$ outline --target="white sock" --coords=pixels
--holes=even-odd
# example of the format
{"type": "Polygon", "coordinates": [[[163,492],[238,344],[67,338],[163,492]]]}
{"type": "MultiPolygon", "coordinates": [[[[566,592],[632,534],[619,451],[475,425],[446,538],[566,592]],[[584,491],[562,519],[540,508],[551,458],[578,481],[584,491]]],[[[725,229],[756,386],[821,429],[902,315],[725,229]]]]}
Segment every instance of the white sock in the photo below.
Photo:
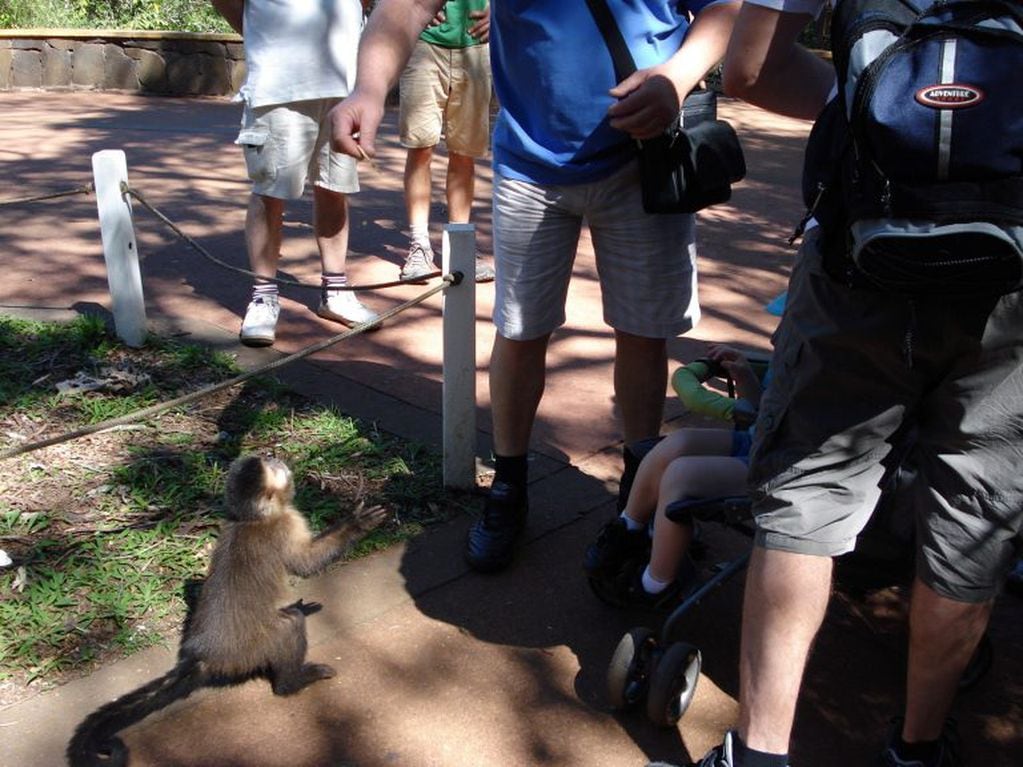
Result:
{"type": "Polygon", "coordinates": [[[653,577],[648,564],[642,575],[642,585],[644,590],[650,594],[657,594],[662,592],[670,585],[671,581],[663,582],[653,577]]]}
{"type": "Polygon", "coordinates": [[[432,247],[430,243],[429,234],[429,228],[428,224],[416,225],[409,226],[409,234],[411,242],[420,244],[425,250],[432,251],[432,247]]]}
{"type": "Polygon", "coordinates": [[[629,531],[634,531],[642,529],[646,527],[646,523],[636,521],[623,511],[620,515],[621,519],[623,519],[629,531]]]}

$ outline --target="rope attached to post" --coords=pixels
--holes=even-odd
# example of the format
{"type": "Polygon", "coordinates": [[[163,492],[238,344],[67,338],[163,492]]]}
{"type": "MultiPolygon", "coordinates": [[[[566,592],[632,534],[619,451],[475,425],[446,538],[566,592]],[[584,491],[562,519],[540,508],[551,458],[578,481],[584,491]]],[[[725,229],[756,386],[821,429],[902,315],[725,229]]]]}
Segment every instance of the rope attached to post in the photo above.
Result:
{"type": "MultiPolygon", "coordinates": [[[[321,290],[321,285],[305,283],[285,278],[274,277],[270,278],[258,275],[251,271],[228,263],[213,255],[179,227],[173,221],[145,199],[141,193],[126,184],[122,184],[122,192],[136,199],[144,207],[159,219],[184,241],[204,257],[216,264],[231,271],[264,281],[273,282],[279,285],[287,285],[299,288],[321,290]]],[[[420,283],[424,280],[441,276],[441,270],[410,279],[358,285],[347,285],[338,287],[339,290],[356,291],[366,291],[420,283]]]]}
{"type": "Polygon", "coordinates": [[[28,197],[0,200],[0,207],[6,206],[47,200],[80,194],[91,194],[94,190],[94,185],[91,183],[85,185],[64,191],[33,196],[28,197]]]}
{"type": "Polygon", "coordinates": [[[222,382],[214,384],[192,393],[115,418],[42,440],[0,452],[0,461],[93,434],[144,420],[167,410],[185,405],[237,385],[311,355],[344,340],[360,334],[418,304],[453,285],[459,284],[464,277],[459,271],[444,276],[439,284],[416,297],[380,314],[375,320],[357,325],[352,328],[286,356],[222,382]]]}

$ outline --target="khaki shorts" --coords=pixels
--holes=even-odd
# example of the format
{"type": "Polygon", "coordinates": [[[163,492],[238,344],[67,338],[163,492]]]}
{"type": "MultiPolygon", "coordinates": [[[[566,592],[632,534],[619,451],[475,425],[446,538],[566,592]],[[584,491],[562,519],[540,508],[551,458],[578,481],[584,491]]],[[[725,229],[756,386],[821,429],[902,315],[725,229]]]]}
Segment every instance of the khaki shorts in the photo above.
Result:
{"type": "Polygon", "coordinates": [[[564,324],[566,299],[583,222],[589,226],[599,279],[605,323],[619,331],[647,338],[670,338],[689,331],[700,318],[697,294],[695,228],[693,215],[649,215],[642,210],[638,163],[632,162],[608,177],[585,185],[543,186],[495,175],[493,191],[493,239],[496,271],[494,321],[500,335],[512,340],[531,340],[547,334],[564,324]]]}
{"type": "Polygon", "coordinates": [[[399,134],[401,145],[411,149],[438,146],[443,133],[448,150],[468,157],[479,158],[486,155],[490,141],[491,72],[489,58],[489,44],[482,44],[460,49],[449,49],[418,40],[411,58],[400,78],[399,134]]]}
{"type": "Polygon", "coordinates": [[[752,453],[751,474],[758,528],[757,543],[767,548],[830,557],[850,551],[879,500],[887,461],[906,430],[912,437],[906,464],[915,470],[910,494],[917,519],[917,572],[922,581],[943,596],[963,602],[981,602],[995,596],[1019,545],[1023,510],[1023,292],[983,300],[912,300],[881,291],[846,288],[824,273],[815,230],[807,235],[791,276],[785,312],[776,334],[771,380],[762,400],[752,453]]]}
{"type": "Polygon", "coordinates": [[[357,166],[354,158],[331,150],[328,111],[341,99],[321,99],[253,108],[246,105],[243,111],[242,126],[235,143],[242,146],[249,176],[256,194],[282,199],[296,199],[301,197],[307,180],[316,186],[339,193],[354,193],[359,191],[357,166]]]}

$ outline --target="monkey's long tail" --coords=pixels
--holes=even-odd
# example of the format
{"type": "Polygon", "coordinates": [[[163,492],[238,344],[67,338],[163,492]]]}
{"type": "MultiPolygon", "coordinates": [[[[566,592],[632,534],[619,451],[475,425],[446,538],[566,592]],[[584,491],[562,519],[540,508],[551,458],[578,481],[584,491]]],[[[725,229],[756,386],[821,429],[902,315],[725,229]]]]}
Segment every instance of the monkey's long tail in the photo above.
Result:
{"type": "Polygon", "coordinates": [[[68,746],[66,754],[71,767],[123,767],[127,762],[127,749],[116,733],[175,701],[188,696],[202,685],[204,680],[202,664],[194,657],[185,657],[165,675],[101,707],[87,717],[77,728],[68,746]]]}

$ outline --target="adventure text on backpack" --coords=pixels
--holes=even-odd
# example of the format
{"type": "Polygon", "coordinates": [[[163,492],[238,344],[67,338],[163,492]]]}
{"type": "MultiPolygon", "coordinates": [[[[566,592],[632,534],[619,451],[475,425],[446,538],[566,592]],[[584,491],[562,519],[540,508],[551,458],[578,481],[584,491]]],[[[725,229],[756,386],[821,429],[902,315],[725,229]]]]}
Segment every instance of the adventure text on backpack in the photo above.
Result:
{"type": "Polygon", "coordinates": [[[862,280],[859,275],[886,289],[906,294],[953,295],[1001,294],[1023,288],[1023,8],[1019,2],[994,0],[838,0],[832,24],[832,47],[838,79],[838,96],[821,114],[808,140],[803,197],[822,226],[826,250],[839,251],[829,266],[840,265],[843,277],[862,280]]]}

